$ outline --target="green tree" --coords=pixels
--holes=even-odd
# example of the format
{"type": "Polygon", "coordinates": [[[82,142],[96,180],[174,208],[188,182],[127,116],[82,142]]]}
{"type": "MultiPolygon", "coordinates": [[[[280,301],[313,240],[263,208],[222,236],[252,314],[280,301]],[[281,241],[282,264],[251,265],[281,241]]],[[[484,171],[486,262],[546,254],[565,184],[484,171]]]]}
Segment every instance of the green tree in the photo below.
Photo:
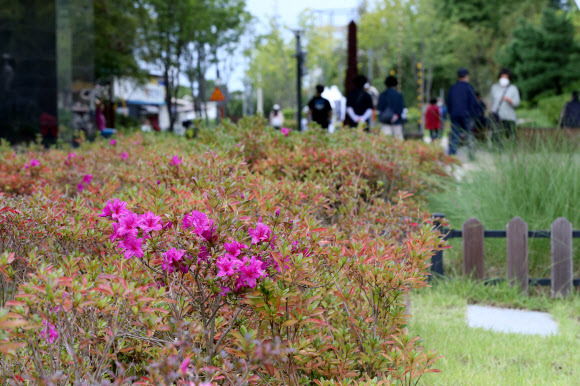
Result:
{"type": "Polygon", "coordinates": [[[344,82],[346,57],[346,41],[339,38],[334,27],[330,25],[317,25],[311,12],[305,11],[300,16],[300,26],[304,31],[304,39],[303,48],[307,52],[305,65],[307,70],[306,78],[308,82],[307,87],[305,91],[310,95],[316,84],[320,83],[328,86],[333,85],[343,86],[344,82]]]}
{"type": "Polygon", "coordinates": [[[196,10],[199,6],[197,0],[136,0],[136,6],[139,17],[140,46],[139,51],[141,58],[158,68],[162,74],[166,90],[165,101],[168,109],[169,119],[169,130],[172,131],[177,117],[174,106],[174,101],[177,96],[179,88],[179,80],[181,72],[181,62],[187,43],[188,33],[194,19],[196,10]]]}
{"type": "Polygon", "coordinates": [[[518,83],[524,95],[530,99],[542,93],[554,92],[559,95],[564,91],[564,87],[569,80],[577,79],[580,75],[580,68],[577,63],[580,56],[580,49],[578,44],[574,39],[574,26],[567,13],[549,7],[543,12],[540,25],[537,26],[525,21],[513,31],[513,38],[504,51],[503,59],[507,65],[511,67],[518,79],[518,83]]]}
{"type": "Polygon", "coordinates": [[[266,34],[257,37],[253,48],[247,54],[250,58],[250,64],[246,75],[250,80],[255,89],[262,87],[264,98],[265,112],[274,104],[280,104],[283,109],[289,107],[296,108],[296,95],[295,90],[296,72],[295,46],[290,39],[286,41],[277,23],[272,20],[270,24],[270,31],[266,34]]]}
{"type": "Polygon", "coordinates": [[[94,0],[95,62],[95,77],[97,81],[109,83],[115,77],[137,77],[141,72],[135,56],[137,41],[138,18],[135,12],[134,0],[94,0]]]}
{"type": "Polygon", "coordinates": [[[246,29],[251,19],[251,15],[245,10],[245,0],[212,0],[201,2],[202,8],[197,11],[198,18],[188,37],[189,42],[184,58],[184,72],[190,84],[191,93],[198,116],[205,114],[207,119],[207,112],[202,110],[207,98],[208,83],[206,79],[207,71],[212,63],[219,67],[219,55],[233,55],[239,41],[246,29]],[[195,89],[197,84],[197,94],[195,89]]]}

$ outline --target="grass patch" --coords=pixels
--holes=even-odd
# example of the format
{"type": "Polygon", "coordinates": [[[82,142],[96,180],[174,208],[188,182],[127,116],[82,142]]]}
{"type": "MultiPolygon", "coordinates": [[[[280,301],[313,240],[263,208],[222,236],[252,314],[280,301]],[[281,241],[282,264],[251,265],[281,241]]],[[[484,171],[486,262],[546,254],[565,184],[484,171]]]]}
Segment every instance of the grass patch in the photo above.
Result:
{"type": "Polygon", "coordinates": [[[525,127],[544,128],[556,128],[558,121],[554,122],[554,120],[547,117],[544,112],[536,108],[531,109],[518,109],[517,113],[518,121],[522,121],[521,126],[525,127]]]}
{"type": "Polygon", "coordinates": [[[435,365],[442,373],[424,375],[420,383],[430,385],[580,385],[580,296],[577,292],[568,299],[552,300],[543,294],[527,297],[507,285],[488,286],[467,280],[438,281],[433,287],[418,291],[412,295],[412,309],[413,317],[410,324],[410,330],[422,338],[426,346],[435,350],[443,357],[435,365]],[[467,327],[465,306],[470,303],[480,303],[528,308],[550,312],[558,324],[559,335],[546,337],[499,333],[467,327]]]}
{"type": "MultiPolygon", "coordinates": [[[[494,155],[490,164],[482,165],[479,169],[469,172],[461,182],[452,181],[443,192],[431,196],[429,200],[431,211],[445,213],[453,227],[458,228],[470,217],[477,217],[487,229],[505,229],[506,224],[515,216],[523,218],[528,224],[530,230],[549,230],[552,222],[559,217],[565,217],[572,222],[574,229],[580,228],[580,208],[577,204],[580,197],[580,154],[573,148],[561,143],[543,143],[527,149],[512,147],[494,155]]],[[[530,239],[529,244],[530,276],[535,277],[549,277],[550,269],[550,241],[543,239],[530,239]]],[[[505,239],[486,240],[486,264],[490,277],[505,276],[505,261],[506,248],[505,239]]],[[[461,266],[461,240],[456,240],[451,243],[455,248],[447,253],[446,260],[456,268],[461,266]]],[[[574,254],[575,277],[580,276],[580,240],[576,240],[574,254]]]]}

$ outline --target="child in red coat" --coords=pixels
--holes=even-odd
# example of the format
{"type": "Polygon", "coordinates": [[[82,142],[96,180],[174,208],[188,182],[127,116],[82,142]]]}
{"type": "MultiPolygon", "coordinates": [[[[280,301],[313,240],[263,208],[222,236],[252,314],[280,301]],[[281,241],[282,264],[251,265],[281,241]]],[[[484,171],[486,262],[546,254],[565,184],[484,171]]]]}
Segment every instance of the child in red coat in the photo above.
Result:
{"type": "Polygon", "coordinates": [[[425,126],[427,130],[429,130],[432,141],[437,140],[442,135],[441,130],[441,116],[439,108],[437,105],[437,100],[433,98],[430,101],[430,103],[426,110],[425,115],[425,126]]]}

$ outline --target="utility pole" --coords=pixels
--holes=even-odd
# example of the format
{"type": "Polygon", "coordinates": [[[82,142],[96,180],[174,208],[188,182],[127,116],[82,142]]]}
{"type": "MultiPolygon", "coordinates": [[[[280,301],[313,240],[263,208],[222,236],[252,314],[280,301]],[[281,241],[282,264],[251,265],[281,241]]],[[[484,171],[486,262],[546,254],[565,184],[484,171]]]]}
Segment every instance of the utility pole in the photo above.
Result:
{"type": "Polygon", "coordinates": [[[302,77],[302,69],[304,58],[304,53],[301,48],[300,38],[303,31],[298,29],[293,31],[296,37],[296,48],[297,70],[297,127],[299,132],[303,131],[302,130],[302,83],[301,85],[302,77]]]}

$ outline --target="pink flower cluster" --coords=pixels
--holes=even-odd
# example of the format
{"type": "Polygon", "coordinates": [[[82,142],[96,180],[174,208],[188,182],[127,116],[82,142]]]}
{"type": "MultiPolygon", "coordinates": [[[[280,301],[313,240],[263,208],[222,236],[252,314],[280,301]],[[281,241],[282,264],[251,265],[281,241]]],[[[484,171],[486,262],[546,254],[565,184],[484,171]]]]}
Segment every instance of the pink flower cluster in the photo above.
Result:
{"type": "Polygon", "coordinates": [[[170,165],[177,166],[181,164],[182,162],[182,160],[176,155],[174,156],[173,156],[170,162],[170,165]]]}
{"type": "Polygon", "coordinates": [[[151,232],[159,231],[163,229],[171,226],[171,223],[163,224],[161,217],[151,212],[139,215],[130,211],[126,208],[127,202],[116,199],[107,202],[107,203],[99,217],[108,217],[119,222],[113,223],[113,233],[110,237],[111,241],[118,240],[119,247],[124,250],[124,256],[127,260],[132,257],[143,257],[143,242],[150,237],[151,232]],[[140,230],[142,237],[139,237],[140,230]]]}
{"type": "Polygon", "coordinates": [[[89,185],[91,183],[92,179],[93,178],[91,174],[86,174],[83,178],[81,183],[77,184],[77,188],[79,191],[80,192],[85,189],[85,185],[89,185]]]}
{"type": "MultiPolygon", "coordinates": [[[[260,258],[255,256],[243,256],[244,252],[243,249],[249,249],[247,245],[234,241],[235,242],[223,244],[227,254],[218,259],[216,264],[219,270],[217,276],[225,280],[235,276],[236,291],[244,287],[255,288],[259,279],[267,276],[266,266],[260,258]]],[[[258,222],[255,228],[249,229],[249,235],[251,236],[253,245],[269,241],[271,237],[271,232],[270,228],[261,222],[258,222]]],[[[222,287],[222,293],[226,293],[232,290],[228,287],[222,287]]]]}
{"type": "Polygon", "coordinates": [[[55,326],[51,324],[46,320],[44,320],[43,323],[44,327],[39,334],[41,338],[46,340],[47,343],[52,344],[56,341],[58,337],[58,333],[55,326]]]}
{"type": "Polygon", "coordinates": [[[72,152],[69,152],[65,161],[65,165],[69,165],[71,161],[71,159],[77,156],[77,154],[76,152],[70,153],[72,152]]]}
{"type": "Polygon", "coordinates": [[[126,160],[128,157],[128,153],[126,152],[122,152],[120,155],[121,159],[126,160]]]}
{"type": "Polygon", "coordinates": [[[181,271],[183,273],[187,273],[189,269],[184,259],[185,253],[184,249],[177,250],[176,248],[172,248],[164,253],[163,256],[162,269],[168,272],[168,273],[172,273],[177,270],[181,271]]]}
{"type": "Polygon", "coordinates": [[[258,244],[262,242],[268,242],[271,236],[271,231],[269,227],[264,224],[260,221],[256,224],[256,228],[250,228],[249,230],[249,234],[252,238],[252,244],[258,244]]]}
{"type": "Polygon", "coordinates": [[[185,214],[183,221],[183,227],[187,229],[188,228],[194,228],[193,232],[207,241],[211,241],[215,233],[214,220],[208,218],[206,214],[198,211],[192,211],[191,214],[185,214]]]}
{"type": "Polygon", "coordinates": [[[291,131],[291,129],[290,128],[282,127],[280,130],[283,135],[287,137],[291,131]]]}
{"type": "Polygon", "coordinates": [[[26,169],[32,168],[40,166],[40,162],[36,159],[32,158],[29,163],[28,163],[23,167],[26,169]]]}

